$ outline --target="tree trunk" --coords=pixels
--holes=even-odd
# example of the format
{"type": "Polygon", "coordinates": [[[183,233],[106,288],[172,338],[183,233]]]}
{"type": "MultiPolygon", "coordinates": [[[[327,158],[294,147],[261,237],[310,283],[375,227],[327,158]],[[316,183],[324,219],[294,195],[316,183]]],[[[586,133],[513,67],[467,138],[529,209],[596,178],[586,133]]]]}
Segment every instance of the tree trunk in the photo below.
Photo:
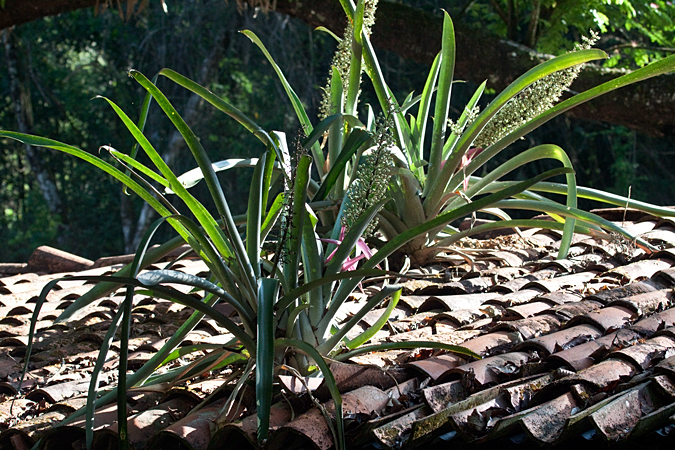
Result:
{"type": "MultiPolygon", "coordinates": [[[[32,127],[33,120],[32,113],[32,104],[30,90],[30,83],[26,81],[27,77],[22,77],[21,66],[18,59],[15,42],[12,33],[13,29],[9,28],[2,31],[2,37],[5,53],[10,90],[10,97],[14,108],[14,112],[17,122],[18,131],[25,134],[33,134],[32,127]]],[[[64,205],[52,176],[42,163],[41,151],[26,143],[24,147],[30,168],[36,179],[39,188],[44,198],[50,213],[60,217],[60,223],[57,238],[59,245],[64,242],[68,232],[67,217],[64,205]]]]}

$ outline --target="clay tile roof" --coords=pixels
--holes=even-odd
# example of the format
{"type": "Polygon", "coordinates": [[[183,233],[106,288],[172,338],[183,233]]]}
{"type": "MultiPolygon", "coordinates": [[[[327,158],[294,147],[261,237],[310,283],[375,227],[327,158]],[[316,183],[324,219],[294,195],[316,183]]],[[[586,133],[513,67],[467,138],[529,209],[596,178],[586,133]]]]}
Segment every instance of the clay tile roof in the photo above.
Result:
{"type": "MultiPolygon", "coordinates": [[[[515,448],[528,443],[555,447],[638,446],[665,446],[675,426],[675,266],[675,229],[670,221],[663,221],[636,211],[614,208],[597,211],[609,220],[624,224],[665,249],[651,255],[639,250],[627,256],[612,244],[584,237],[576,238],[568,260],[555,261],[559,233],[526,229],[527,243],[509,232],[488,236],[464,245],[476,248],[474,270],[462,259],[449,254],[443,264],[414,271],[428,278],[405,281],[404,293],[388,325],[373,338],[373,343],[414,339],[464,345],[484,358],[478,361],[443,352],[394,350],[355,357],[348,363],[330,364],[343,396],[349,448],[447,448],[448,444],[464,448],[501,445],[515,448]]],[[[20,390],[18,382],[26,347],[30,318],[42,286],[65,273],[110,274],[132,260],[130,255],[91,261],[41,246],[26,264],[0,264],[0,448],[29,448],[42,437],[42,448],[74,448],[84,444],[84,419],[63,427],[57,424],[85,404],[89,378],[102,339],[122,298],[118,294],[92,303],[68,323],[53,324],[60,312],[92,286],[83,282],[63,281],[49,296],[40,314],[29,374],[20,390]]],[[[133,449],[191,448],[196,450],[222,448],[256,448],[255,394],[248,387],[236,405],[226,405],[228,368],[216,370],[176,386],[167,384],[129,391],[129,435],[133,449]]],[[[317,379],[302,380],[286,374],[278,380],[280,395],[272,408],[270,449],[297,448],[332,449],[333,437],[324,415],[335,415],[327,388],[317,379]],[[309,386],[320,409],[308,398],[305,386],[309,386]]],[[[150,359],[191,311],[165,300],[137,295],[134,300],[134,328],[130,346],[130,370],[134,370],[150,359]]],[[[115,447],[117,437],[115,405],[103,405],[96,412],[94,448],[115,447]]],[[[223,344],[231,337],[212,320],[205,320],[187,337],[186,344],[223,344]]],[[[119,346],[114,343],[101,383],[114,385],[119,346]]],[[[197,259],[179,260],[173,269],[203,275],[207,268],[197,259]]],[[[350,336],[355,336],[376,322],[384,310],[374,310],[365,316],[350,336]]],[[[357,293],[344,309],[345,320],[360,307],[364,294],[357,293]]],[[[221,312],[237,320],[232,307],[220,305],[221,312]]],[[[375,283],[365,288],[366,297],[380,288],[375,283]]],[[[186,249],[181,249],[167,259],[171,261],[186,249]]],[[[163,269],[167,261],[153,265],[163,269]]]]}

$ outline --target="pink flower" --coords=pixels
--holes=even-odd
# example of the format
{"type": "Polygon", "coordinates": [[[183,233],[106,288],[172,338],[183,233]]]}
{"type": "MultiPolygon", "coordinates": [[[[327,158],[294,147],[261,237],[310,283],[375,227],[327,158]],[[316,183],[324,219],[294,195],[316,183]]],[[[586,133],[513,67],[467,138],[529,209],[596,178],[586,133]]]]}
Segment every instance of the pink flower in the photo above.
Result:
{"type": "MultiPolygon", "coordinates": [[[[465,192],[468,188],[469,178],[465,173],[465,169],[474,158],[481,153],[485,149],[479,148],[471,148],[462,156],[460,165],[457,170],[462,170],[464,173],[463,186],[465,192]]],[[[441,161],[441,170],[445,164],[447,160],[441,161]]]]}
{"type": "MultiPolygon", "coordinates": [[[[357,240],[356,247],[355,257],[348,256],[342,266],[342,271],[351,271],[355,270],[360,260],[365,258],[368,259],[373,255],[372,251],[368,246],[363,238],[361,237],[357,240]]],[[[320,241],[334,244],[337,246],[341,245],[345,236],[346,228],[343,224],[341,228],[339,240],[329,239],[320,239],[320,241]]],[[[330,262],[334,256],[337,250],[337,247],[326,259],[325,263],[330,262]]]]}
{"type": "Polygon", "coordinates": [[[466,174],[465,169],[468,165],[473,159],[484,150],[481,148],[470,148],[462,157],[460,168],[464,172],[463,187],[465,192],[468,188],[469,178],[466,174]]]}

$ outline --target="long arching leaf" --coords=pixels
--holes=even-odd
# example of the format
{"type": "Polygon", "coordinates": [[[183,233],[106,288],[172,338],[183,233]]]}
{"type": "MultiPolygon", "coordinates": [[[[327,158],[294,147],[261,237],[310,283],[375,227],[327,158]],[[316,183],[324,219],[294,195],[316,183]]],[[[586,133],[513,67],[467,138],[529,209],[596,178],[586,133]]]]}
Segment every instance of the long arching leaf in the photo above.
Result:
{"type": "Polygon", "coordinates": [[[352,316],[346,324],[341,325],[339,329],[336,333],[319,345],[317,349],[321,354],[328,354],[340,343],[350,330],[356,326],[366,314],[370,312],[391,295],[398,292],[399,298],[402,287],[399,285],[387,285],[370,299],[368,301],[357,313],[352,316]]]}
{"type": "Polygon", "coordinates": [[[347,164],[360,147],[371,137],[371,133],[364,129],[356,128],[351,132],[338,157],[332,164],[329,173],[321,184],[319,189],[311,200],[316,201],[324,200],[343,172],[347,164]]]}
{"type": "MultiPolygon", "coordinates": [[[[572,172],[569,168],[560,168],[547,171],[530,179],[516,184],[500,191],[479,199],[473,202],[438,216],[418,226],[401,233],[395,238],[389,241],[364,263],[363,269],[371,269],[408,242],[417,237],[432,230],[446,225],[454,220],[484,208],[496,206],[499,201],[513,196],[527,189],[537,183],[551,177],[572,172]]],[[[343,281],[338,288],[332,299],[333,304],[343,303],[363,278],[355,276],[343,281]]],[[[326,321],[321,323],[318,331],[324,335],[330,322],[326,321]]]]}
{"type": "Polygon", "coordinates": [[[338,442],[333,443],[337,450],[346,450],[344,439],[344,427],[342,409],[342,399],[338,389],[337,384],[324,358],[310,345],[305,342],[293,339],[277,339],[275,346],[278,348],[293,347],[309,356],[314,360],[321,371],[334,403],[337,428],[337,436],[338,442]]]}
{"type": "Polygon", "coordinates": [[[398,289],[393,295],[386,308],[376,322],[365,331],[358,336],[345,342],[346,347],[351,350],[357,348],[367,342],[379,332],[387,322],[401,297],[402,289],[398,289]]]}
{"type": "Polygon", "coordinates": [[[441,50],[441,63],[435,107],[431,146],[427,178],[429,182],[425,184],[424,197],[434,184],[439,172],[441,171],[441,164],[447,126],[447,122],[450,105],[452,82],[454,74],[455,58],[455,44],[454,27],[451,19],[448,13],[444,11],[444,17],[441,50]]]}
{"type": "MultiPolygon", "coordinates": [[[[637,200],[595,189],[581,186],[577,186],[577,193],[578,197],[606,203],[618,206],[637,209],[657,216],[666,217],[675,217],[675,209],[655,205],[637,200]]],[[[567,186],[559,183],[545,182],[540,182],[529,189],[533,191],[544,192],[558,194],[564,194],[567,190],[567,186]]]]}
{"type": "MultiPolygon", "coordinates": [[[[255,284],[255,278],[251,264],[247,257],[244,245],[239,235],[221,186],[214,172],[209,158],[199,140],[172,105],[163,93],[140,72],[132,70],[129,74],[144,88],[152,94],[158,104],[185,140],[203,174],[212,199],[220,216],[224,219],[225,228],[232,245],[245,282],[251,297],[255,295],[252,291],[255,284]]],[[[213,226],[216,222],[210,215],[206,215],[204,224],[200,219],[202,226],[213,226]]],[[[219,229],[209,234],[217,245],[215,238],[221,237],[219,229]]],[[[170,187],[177,192],[180,188],[172,183],[170,187]]]]}
{"type": "MultiPolygon", "coordinates": [[[[284,88],[304,131],[308,134],[312,132],[313,127],[301,101],[286,79],[279,67],[260,39],[251,30],[244,30],[240,32],[250,39],[255,45],[259,47],[276,73],[284,88]]],[[[319,175],[323,177],[323,167],[326,160],[317,142],[312,147],[312,155],[316,163],[319,175]]]]}
{"type": "MultiPolygon", "coordinates": [[[[129,341],[131,330],[131,318],[134,293],[134,284],[127,284],[125,298],[120,307],[121,313],[120,348],[118,368],[117,404],[118,434],[119,449],[126,450],[130,449],[127,416],[127,388],[126,377],[128,365],[129,341]]],[[[140,263],[149,246],[150,241],[159,227],[164,221],[163,217],[153,223],[146,231],[138,246],[131,265],[131,276],[135,278],[140,270],[140,263]]],[[[95,381],[90,387],[87,405],[87,419],[91,419],[92,429],[87,430],[87,446],[89,450],[93,441],[93,417],[95,406],[97,384],[95,381]]]]}
{"type": "Polygon", "coordinates": [[[493,206],[507,209],[511,208],[516,209],[524,209],[556,214],[567,217],[573,217],[589,223],[596,224],[607,230],[617,233],[636,243],[641,247],[649,252],[657,251],[656,248],[638,237],[631,234],[624,229],[610,221],[588,212],[574,208],[570,208],[556,203],[547,203],[538,201],[519,199],[506,199],[498,202],[493,206]]]}
{"type": "MultiPolygon", "coordinates": [[[[487,186],[503,176],[521,166],[530,162],[546,158],[555,159],[561,162],[563,166],[572,169],[572,164],[564,150],[556,145],[544,144],[527,150],[512,158],[495,169],[469,188],[465,194],[471,198],[480,193],[487,186]]],[[[575,219],[568,216],[565,222],[565,228],[557,257],[560,259],[566,258],[571,244],[574,229],[575,219]]],[[[567,184],[567,190],[566,205],[571,208],[577,208],[577,191],[575,174],[573,172],[566,174],[567,184]]]]}
{"type": "Polygon", "coordinates": [[[263,442],[267,439],[269,430],[269,419],[273,392],[274,356],[275,339],[274,316],[274,305],[278,290],[278,281],[270,278],[263,278],[260,285],[259,292],[257,345],[256,364],[256,401],[258,424],[257,434],[258,442],[263,442]]]}
{"type": "MultiPolygon", "coordinates": [[[[242,158],[233,158],[225,160],[219,161],[212,164],[212,168],[216,173],[238,167],[255,167],[258,161],[258,158],[241,159],[242,158]]],[[[198,184],[204,177],[204,176],[200,168],[196,168],[188,171],[177,177],[178,181],[187,189],[188,189],[198,184]]],[[[166,193],[171,194],[174,192],[167,188],[166,193]]]]}
{"type": "Polygon", "coordinates": [[[351,358],[362,354],[380,351],[391,350],[410,350],[418,348],[426,348],[450,351],[457,354],[477,359],[481,359],[481,357],[472,351],[464,347],[446,344],[438,342],[418,341],[408,341],[406,342],[399,342],[383,343],[369,346],[361,347],[343,354],[335,356],[335,359],[339,361],[345,361],[351,358]]]}
{"type": "Polygon", "coordinates": [[[255,167],[249,191],[246,230],[246,247],[248,258],[251,264],[256,280],[260,278],[261,227],[263,211],[265,207],[263,199],[264,187],[264,176],[263,172],[267,161],[267,154],[263,154],[255,167]]]}
{"type": "Polygon", "coordinates": [[[560,103],[529,121],[486,149],[467,166],[466,173],[471,174],[502,150],[515,141],[557,116],[569,110],[578,105],[617,89],[641,81],[675,70],[675,54],[661,60],[652,63],[645,67],[636,70],[576,95],[560,103]]]}
{"type": "Polygon", "coordinates": [[[426,134],[426,129],[429,117],[429,112],[440,68],[441,53],[439,53],[435,58],[427,78],[421,97],[416,119],[411,130],[411,141],[412,145],[409,151],[412,161],[416,167],[413,170],[420,181],[424,184],[424,171],[422,167],[417,167],[424,158],[423,154],[426,134]]]}
{"type": "Polygon", "coordinates": [[[458,142],[454,152],[450,156],[430,190],[425,202],[425,209],[427,213],[436,208],[446,189],[448,182],[458,167],[462,157],[484,127],[501,108],[520,92],[539,79],[558,71],[594,60],[606,58],[606,54],[600,50],[590,49],[568,53],[549,60],[531,69],[517,79],[501,92],[469,126],[463,133],[458,142]]]}
{"type": "Polygon", "coordinates": [[[197,83],[182,75],[170,69],[165,69],[160,70],[159,74],[165,77],[196,94],[210,103],[218,109],[236,120],[261,141],[267,147],[274,144],[269,135],[255,122],[242,112],[212,92],[197,83]]]}
{"type": "MultiPolygon", "coordinates": [[[[198,201],[184,188],[175,175],[149,141],[122,109],[113,102],[105,97],[101,97],[110,105],[135,139],[151,160],[169,183],[169,186],[181,199],[188,206],[199,222],[204,228],[218,250],[226,257],[231,257],[233,254],[230,244],[224,238],[222,231],[206,208],[198,201]]],[[[138,76],[145,84],[153,86],[147,90],[157,96],[161,95],[156,87],[140,74],[138,76]]],[[[170,104],[167,106],[168,101],[162,103],[167,108],[172,108],[170,104]]]]}

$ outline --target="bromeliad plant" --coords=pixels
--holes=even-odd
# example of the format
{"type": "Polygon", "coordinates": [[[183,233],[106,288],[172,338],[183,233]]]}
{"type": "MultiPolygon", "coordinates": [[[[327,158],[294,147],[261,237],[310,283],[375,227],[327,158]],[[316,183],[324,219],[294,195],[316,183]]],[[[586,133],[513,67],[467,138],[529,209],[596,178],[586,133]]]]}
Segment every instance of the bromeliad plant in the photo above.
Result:
{"type": "MultiPolygon", "coordinates": [[[[442,48],[432,67],[421,95],[418,99],[417,114],[404,117],[412,102],[407,101],[399,107],[382,77],[374,53],[364,34],[363,56],[366,71],[370,77],[383,107],[393,105],[397,111],[394,130],[398,143],[407,159],[399,162],[399,175],[393,186],[395,203],[381,214],[382,232],[389,239],[405,230],[450,212],[483,194],[500,190],[509,183],[497,182],[505,175],[526,163],[545,158],[556,159],[565,167],[571,167],[570,160],[561,148],[551,145],[542,145],[518,154],[481,178],[471,176],[510,144],[547,121],[579,104],[620,87],[673,70],[675,58],[670,57],[555,104],[580,71],[580,64],[607,57],[602,51],[590,48],[596,38],[587,39],[574,51],[542,63],[518,78],[478,114],[477,103],[487,83],[479,87],[456,122],[447,123],[453,77],[455,50],[453,26],[450,17],[445,13],[444,18],[442,48]],[[430,147],[426,147],[426,134],[434,90],[435,100],[430,147]]],[[[511,199],[496,202],[483,210],[504,220],[460,233],[450,227],[434,229],[423,238],[411,242],[406,249],[413,261],[421,264],[464,236],[494,228],[525,226],[561,229],[563,236],[558,257],[565,258],[574,232],[608,237],[608,232],[619,233],[645,247],[649,245],[612,223],[592,214],[577,209],[577,196],[640,209],[660,216],[672,216],[674,211],[620,197],[577,187],[574,174],[569,172],[566,184],[538,183],[527,192],[519,193],[511,199]],[[551,215],[557,222],[510,219],[503,209],[527,209],[551,215]],[[566,204],[562,205],[534,192],[538,191],[566,194],[566,204]]],[[[347,13],[355,17],[358,12],[346,7],[347,13]]]]}
{"type": "MultiPolygon", "coordinates": [[[[288,365],[301,372],[323,374],[336,406],[336,447],[345,448],[340,395],[325,358],[332,357],[339,360],[377,349],[428,347],[478,356],[465,349],[440,343],[418,342],[395,343],[361,348],[386,322],[400,295],[401,286],[387,283],[344,323],[337,321],[350,294],[365,277],[391,274],[374,268],[409,239],[429,230],[422,228],[398,237],[371,256],[361,269],[344,271],[351,263],[350,254],[362,244],[361,237],[388,199],[381,199],[355,216],[334,250],[325,251],[316,230],[318,222],[308,192],[327,190],[326,180],[320,185],[312,185],[310,174],[312,159],[308,153],[331,124],[331,119],[312,130],[292,162],[283,132],[267,133],[245,115],[209,91],[169,69],[159,74],[196,93],[243,124],[263,142],[265,149],[257,160],[212,164],[199,140],[157,86],[139,72],[131,71],[130,75],[148,92],[138,126],[112,101],[104,98],[126,126],[154,167],[147,166],[112,147],[103,147],[126,169],[126,173],[92,154],[55,140],[0,130],[0,137],[12,138],[27,144],[54,149],[83,159],[121,181],[125,187],[147,201],[162,217],[146,233],[132,263],[112,276],[76,276],[68,279],[100,282],[92,290],[77,299],[56,319],[63,322],[93,301],[126,286],[125,297],[105,337],[92,376],[86,409],[69,416],[65,424],[86,413],[86,446],[92,447],[95,407],[117,400],[120,448],[129,448],[126,424],[126,392],[129,387],[191,378],[210,370],[231,366],[234,388],[219,420],[224,421],[248,377],[255,371],[258,438],[261,443],[267,439],[275,373],[288,365]],[[127,376],[127,357],[134,292],[142,292],[189,306],[196,311],[140,370],[127,376]],[[179,180],[142,132],[150,100],[154,99],[185,140],[208,187],[215,216],[185,188],[196,181],[190,173],[179,180]],[[240,164],[255,165],[243,231],[239,229],[214,170],[240,164]],[[209,276],[203,278],[168,269],[141,272],[143,268],[185,241],[209,268],[209,276]],[[227,345],[197,345],[182,349],[179,344],[206,314],[232,335],[227,345]],[[99,395],[99,376],[116,334],[120,340],[119,387],[99,395]],[[378,323],[352,341],[345,336],[370,311],[392,297],[378,323]],[[147,249],[155,230],[167,221],[179,236],[157,249],[147,249]],[[166,365],[188,353],[209,351],[186,368],[166,369],[166,365]],[[214,308],[218,302],[228,302],[236,311],[241,326],[214,308]],[[282,178],[283,190],[271,201],[274,176],[282,178]],[[165,198],[170,192],[182,201],[181,211],[165,198]],[[169,285],[185,285],[191,289],[190,296],[169,285]],[[165,189],[165,194],[153,187],[153,182],[165,189]],[[272,250],[264,250],[270,241],[272,250]]],[[[59,280],[47,284],[37,302],[32,321],[24,371],[28,366],[37,318],[47,295],[59,280]]],[[[489,196],[491,202],[522,191],[534,183],[567,170],[556,170],[489,196]]],[[[343,146],[354,151],[371,135],[366,130],[355,126],[343,146]]],[[[471,211],[472,204],[460,211],[471,211]]]]}
{"type": "MultiPolygon", "coordinates": [[[[306,203],[311,157],[300,154],[293,174],[283,172],[288,188],[267,208],[268,196],[276,159],[282,160],[280,167],[289,167],[282,134],[268,134],[256,127],[256,132],[266,143],[267,149],[256,162],[249,199],[244,238],[240,234],[212,166],[201,144],[158,88],[139,72],[131,73],[157,102],[183,135],[207,182],[219,219],[214,218],[200,202],[191,195],[165,163],[135,123],[113,102],[106,99],[128,128],[155,166],[155,171],[113,148],[106,149],[128,169],[128,175],[99,158],[74,147],[53,140],[0,130],[0,136],[69,153],[88,161],[121,181],[125,186],[151,204],[162,217],[151,228],[142,241],[133,263],[113,276],[68,278],[72,280],[100,281],[98,285],[67,308],[58,320],[66,320],[83,307],[122,286],[127,286],[127,294],[106,336],[92,377],[87,408],[67,419],[66,424],[85,412],[87,416],[87,446],[91,446],[93,439],[93,419],[95,407],[116,399],[118,404],[120,448],[128,448],[126,425],[126,387],[190,378],[210,370],[233,364],[239,378],[229,402],[223,409],[223,421],[247,378],[255,368],[257,413],[259,422],[258,437],[262,442],[267,438],[269,413],[273,396],[273,378],[279,367],[287,365],[306,373],[317,369],[325,378],[336,406],[338,448],[344,448],[340,396],[324,357],[334,353],[350,329],[369,311],[393,295],[386,313],[391,312],[400,295],[400,285],[388,285],[369,300],[359,313],[337,331],[319,332],[319,322],[330,324],[340,305],[324,303],[331,298],[330,285],[353,276],[386,275],[382,270],[360,270],[342,274],[339,270],[377,210],[373,208],[358,220],[325,267],[322,246],[314,230],[315,223],[310,207],[306,203]],[[149,362],[128,378],[126,361],[133,296],[136,289],[192,307],[196,311],[149,362]],[[181,242],[187,242],[211,270],[206,279],[167,269],[139,273],[141,269],[181,242]],[[231,333],[232,340],[224,346],[200,345],[179,349],[180,343],[206,314],[231,333]],[[120,346],[119,387],[98,398],[99,375],[119,326],[120,346]],[[158,249],[146,252],[149,240],[159,225],[165,221],[173,226],[180,237],[158,249]],[[208,355],[187,368],[173,369],[160,374],[157,370],[189,352],[209,351],[208,355]],[[194,217],[194,221],[181,213],[146,180],[151,180],[175,193],[194,217]],[[220,301],[227,302],[236,310],[241,327],[213,307],[220,301]],[[264,242],[276,227],[278,240],[275,252],[270,255],[262,251],[264,242]],[[165,284],[184,284],[203,296],[200,301],[165,284]],[[293,352],[305,353],[313,363],[295,356],[293,352]],[[281,217],[285,199],[289,213],[281,217]]],[[[218,98],[173,72],[165,71],[164,75],[192,87],[247,124],[252,122],[218,98]]],[[[49,292],[59,280],[47,284],[38,300],[32,322],[26,362],[27,368],[38,314],[49,292]]],[[[360,339],[343,343],[348,349],[360,345],[380,328],[375,328],[360,339]]],[[[428,343],[420,345],[473,354],[458,347],[428,343]]]]}
{"type": "MultiPolygon", "coordinates": [[[[674,69],[675,57],[671,57],[514,122],[506,134],[494,136],[486,131],[510,117],[507,112],[539,87],[550,86],[549,77],[568,74],[581,63],[604,57],[599,50],[583,49],[548,61],[523,75],[478,114],[475,109],[485,85],[481,86],[455,124],[448,125],[449,100],[453,81],[454,45],[452,22],[445,14],[442,46],[421,95],[399,104],[388,89],[368,37],[375,1],[342,1],[350,24],[335,65],[323,110],[325,116],[315,127],[274,60],[254,34],[243,32],[263,51],[278,74],[307,136],[292,161],[284,133],[263,131],[253,120],[202,86],[167,68],[159,74],[195,93],[242,124],[265,146],[258,159],[210,163],[206,150],[155,83],[136,71],[130,74],[148,93],[138,125],[110,100],[106,99],[155,167],[144,166],[130,155],[105,147],[126,168],[125,172],[80,149],[53,140],[1,130],[0,136],[62,151],[86,160],[121,181],[125,187],[147,201],[162,216],[143,239],[134,262],[111,277],[77,277],[101,282],[65,310],[58,320],[65,320],[94,300],[125,286],[128,292],[106,337],[92,378],[87,409],[70,417],[87,414],[87,444],[91,446],[94,407],[118,398],[120,448],[127,448],[125,394],[127,387],[192,377],[206,371],[232,364],[234,388],[223,417],[249,376],[255,371],[259,442],[267,439],[274,375],[283,365],[324,376],[336,406],[336,447],[344,448],[340,395],[324,358],[346,359],[361,352],[390,348],[430,347],[471,354],[463,349],[442,344],[411,342],[363,346],[385,322],[400,296],[400,285],[386,285],[344,324],[338,320],[350,294],[367,277],[391,274],[376,268],[396,251],[408,252],[420,264],[469,232],[457,233],[448,224],[477,211],[492,211],[507,219],[489,227],[539,226],[564,230],[560,256],[564,256],[573,232],[615,231],[627,235],[625,231],[593,215],[576,209],[576,195],[626,205],[626,199],[577,188],[570,162],[561,148],[542,145],[519,155],[480,179],[470,175],[512,142],[561,112],[610,90],[674,69]],[[136,289],[192,307],[196,311],[154,357],[134,374],[126,376],[126,353],[133,296],[136,289]],[[166,165],[142,131],[153,98],[183,136],[199,169],[179,177],[166,165]],[[246,214],[240,221],[233,217],[215,172],[243,165],[255,166],[246,214]],[[186,241],[209,268],[209,277],[201,278],[168,269],[141,272],[142,268],[186,241]],[[179,348],[179,344],[206,314],[230,332],[232,339],[226,346],[179,348]],[[118,327],[121,344],[119,387],[98,397],[98,376],[118,327]],[[385,113],[379,121],[370,110],[365,123],[356,118],[362,68],[369,76],[385,113]],[[555,158],[564,165],[523,182],[497,181],[518,166],[542,158],[555,158]],[[375,220],[386,242],[352,271],[356,247],[363,249],[363,235],[374,231],[375,220]],[[369,331],[350,341],[344,338],[365,314],[391,297],[383,316],[369,331]],[[523,208],[550,213],[558,222],[509,220],[502,209],[523,208]],[[167,221],[179,236],[156,249],[146,248],[155,229],[167,221]],[[212,213],[187,190],[202,178],[206,182],[216,214],[212,213]],[[157,372],[162,367],[191,351],[210,351],[188,367],[157,372]],[[213,307],[220,301],[228,302],[237,312],[240,326],[213,307]],[[534,193],[538,191],[568,194],[566,206],[534,193]],[[167,284],[187,284],[200,299],[182,293],[167,284]],[[187,212],[180,212],[165,196],[177,195],[187,212]],[[568,184],[543,183],[549,177],[566,175],[568,184]],[[434,96],[435,102],[429,149],[426,135],[434,96]],[[319,220],[330,229],[327,236],[319,235],[319,220]],[[318,209],[327,204],[338,204],[337,212],[318,209]],[[277,177],[283,187],[278,195],[273,187],[277,177]],[[417,115],[405,116],[416,105],[417,115]],[[312,181],[312,168],[320,177],[312,181]],[[165,188],[160,193],[151,183],[165,188]]],[[[54,282],[46,286],[36,306],[30,334],[31,342],[38,313],[54,282]]],[[[631,201],[629,205],[665,215],[674,212],[631,201]]]]}
{"type": "MultiPolygon", "coordinates": [[[[326,158],[316,145],[312,148],[321,187],[311,201],[330,200],[340,205],[338,216],[320,215],[321,219],[332,225],[331,239],[336,239],[342,226],[348,225],[350,218],[376,202],[377,196],[368,204],[353,199],[363,198],[364,184],[371,183],[367,193],[379,192],[376,185],[385,177],[390,181],[387,195],[393,198],[377,214],[380,234],[389,242],[397,242],[398,237],[415,235],[400,250],[416,264],[424,264],[465,236],[492,229],[530,226],[561,230],[563,235],[558,258],[565,258],[574,232],[606,238],[618,234],[648,250],[653,247],[610,222],[577,208],[577,197],[638,209],[660,216],[674,216],[673,210],[578,186],[571,170],[566,174],[566,183],[538,182],[525,192],[518,192],[503,199],[477,207],[477,199],[516,183],[499,180],[522,165],[542,159],[554,159],[570,170],[572,165],[564,150],[554,145],[541,145],[520,153],[482,177],[472,175],[512,143],[539,126],[575,106],[619,88],[675,69],[675,55],[556,103],[579,73],[582,64],[607,57],[605,53],[591,47],[597,36],[587,39],[573,51],[540,64],[519,77],[480,112],[477,106],[487,83],[480,85],[456,121],[448,121],[455,59],[454,29],[449,14],[444,14],[442,47],[432,66],[421,94],[413,98],[411,93],[402,104],[396,100],[383,77],[377,57],[369,40],[370,28],[374,20],[375,0],[340,0],[349,22],[343,39],[337,38],[339,43],[321,110],[322,121],[316,128],[326,129],[326,158]],[[369,106],[366,126],[356,120],[362,70],[370,78],[387,122],[386,131],[374,126],[374,115],[369,106]],[[467,214],[480,211],[494,215],[502,220],[461,232],[448,225],[467,204],[474,204],[467,214]],[[363,128],[376,136],[390,134],[393,141],[385,144],[393,163],[389,177],[381,174],[388,158],[381,158],[382,146],[374,136],[356,148],[351,138],[363,128]],[[549,214],[555,221],[511,219],[505,209],[524,209],[549,214]],[[567,195],[564,205],[542,196],[541,192],[567,195]],[[368,176],[370,166],[380,169],[378,176],[368,176]],[[418,232],[432,223],[439,224],[422,233],[418,232]]],[[[311,129],[306,113],[278,67],[261,42],[251,32],[243,32],[261,48],[279,75],[303,127],[311,129]]]]}

